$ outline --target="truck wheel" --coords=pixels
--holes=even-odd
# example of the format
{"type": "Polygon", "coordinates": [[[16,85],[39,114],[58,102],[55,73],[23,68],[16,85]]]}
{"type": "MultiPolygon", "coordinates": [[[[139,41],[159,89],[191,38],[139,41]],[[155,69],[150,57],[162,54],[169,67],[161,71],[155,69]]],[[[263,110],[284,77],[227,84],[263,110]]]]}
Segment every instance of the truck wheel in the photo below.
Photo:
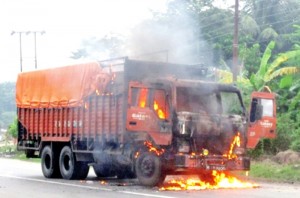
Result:
{"type": "Polygon", "coordinates": [[[142,185],[154,187],[152,186],[158,186],[162,184],[165,179],[166,175],[162,172],[162,165],[161,160],[159,157],[152,153],[144,152],[146,153],[142,153],[137,159],[135,165],[136,175],[139,181],[142,185]]]}
{"type": "Polygon", "coordinates": [[[47,178],[57,178],[61,177],[60,171],[59,170],[59,166],[57,153],[53,152],[50,146],[45,146],[42,151],[41,158],[41,164],[43,175],[47,178]]]}
{"type": "Polygon", "coordinates": [[[214,183],[215,185],[215,181],[213,176],[212,171],[200,171],[202,172],[198,173],[198,176],[201,181],[208,182],[208,183],[213,185],[214,183]]]}
{"type": "Polygon", "coordinates": [[[59,166],[62,177],[65,179],[71,180],[72,179],[76,179],[78,175],[77,176],[80,167],[79,167],[77,162],[76,164],[76,160],[74,155],[70,147],[69,146],[65,146],[61,151],[59,159],[59,166]]]}

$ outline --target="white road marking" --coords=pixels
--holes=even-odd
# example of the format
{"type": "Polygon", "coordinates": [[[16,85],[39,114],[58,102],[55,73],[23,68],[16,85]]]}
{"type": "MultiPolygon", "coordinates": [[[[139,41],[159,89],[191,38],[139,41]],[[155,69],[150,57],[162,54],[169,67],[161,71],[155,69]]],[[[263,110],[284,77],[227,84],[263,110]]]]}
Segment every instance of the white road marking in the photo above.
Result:
{"type": "Polygon", "coordinates": [[[118,192],[126,194],[129,194],[143,196],[149,197],[164,198],[176,198],[174,197],[167,196],[161,195],[157,195],[142,193],[127,191],[117,191],[110,189],[98,187],[86,186],[74,184],[65,183],[53,181],[38,179],[21,177],[17,176],[9,175],[4,175],[0,174],[0,177],[17,179],[29,181],[40,182],[52,184],[61,185],[72,187],[76,187],[88,189],[95,190],[111,191],[118,192]]]}
{"type": "Polygon", "coordinates": [[[144,196],[152,197],[167,198],[176,198],[174,197],[160,195],[156,195],[150,194],[139,193],[127,191],[118,191],[126,194],[130,194],[144,196]]]}
{"type": "Polygon", "coordinates": [[[74,184],[65,183],[52,181],[48,181],[39,179],[27,178],[15,176],[9,175],[0,175],[0,177],[10,178],[24,180],[29,181],[40,182],[54,184],[67,186],[74,187],[86,188],[87,189],[97,190],[112,191],[111,189],[101,188],[99,187],[85,186],[74,184]]]}

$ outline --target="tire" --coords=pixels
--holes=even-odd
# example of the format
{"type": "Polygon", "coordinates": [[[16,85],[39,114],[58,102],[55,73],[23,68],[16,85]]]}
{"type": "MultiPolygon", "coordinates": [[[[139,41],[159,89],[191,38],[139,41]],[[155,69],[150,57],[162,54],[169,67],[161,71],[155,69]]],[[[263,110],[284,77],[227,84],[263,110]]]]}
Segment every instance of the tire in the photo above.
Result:
{"type": "Polygon", "coordinates": [[[164,181],[166,176],[163,172],[161,159],[159,157],[152,153],[144,152],[146,153],[143,153],[138,157],[136,161],[135,166],[136,175],[141,185],[152,187],[161,185],[164,181]]]}
{"type": "Polygon", "coordinates": [[[50,146],[49,147],[48,145],[43,148],[41,156],[41,166],[44,177],[49,178],[60,178],[61,176],[59,169],[58,154],[59,153],[53,152],[53,151],[50,146]]]}
{"type": "Polygon", "coordinates": [[[214,185],[215,183],[214,176],[212,175],[212,171],[201,171],[202,172],[198,173],[198,176],[201,181],[208,182],[210,184],[214,185]]]}
{"type": "Polygon", "coordinates": [[[65,146],[61,151],[59,159],[59,164],[60,172],[63,178],[66,179],[70,180],[75,179],[85,179],[88,173],[89,169],[87,163],[83,162],[77,162],[75,156],[72,151],[70,147],[71,146],[65,146]]]}

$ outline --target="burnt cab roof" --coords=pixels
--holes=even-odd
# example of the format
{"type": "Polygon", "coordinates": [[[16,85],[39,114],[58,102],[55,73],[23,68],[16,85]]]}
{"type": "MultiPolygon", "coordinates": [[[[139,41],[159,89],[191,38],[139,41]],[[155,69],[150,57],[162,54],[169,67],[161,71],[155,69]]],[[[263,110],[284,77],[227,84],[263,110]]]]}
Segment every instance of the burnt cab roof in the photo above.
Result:
{"type": "Polygon", "coordinates": [[[143,61],[137,60],[128,59],[125,61],[124,68],[125,78],[128,80],[138,80],[140,81],[144,79],[152,79],[150,78],[156,79],[160,78],[171,77],[189,79],[198,80],[202,80],[206,78],[207,68],[207,67],[192,65],[177,64],[158,62],[143,61]]]}
{"type": "Polygon", "coordinates": [[[175,86],[178,87],[191,87],[198,88],[203,90],[207,90],[209,92],[223,91],[224,92],[233,92],[240,93],[240,90],[235,86],[231,84],[223,84],[215,82],[212,82],[200,80],[193,80],[179,79],[175,79],[174,82],[175,86]]]}

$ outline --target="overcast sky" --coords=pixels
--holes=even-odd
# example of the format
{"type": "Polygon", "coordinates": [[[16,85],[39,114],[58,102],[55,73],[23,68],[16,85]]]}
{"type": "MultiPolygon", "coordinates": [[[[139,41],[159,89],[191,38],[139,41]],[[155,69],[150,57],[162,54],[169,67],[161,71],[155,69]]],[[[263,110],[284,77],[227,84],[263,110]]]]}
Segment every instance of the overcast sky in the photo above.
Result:
{"type": "MultiPolygon", "coordinates": [[[[9,81],[16,81],[17,75],[20,71],[20,42],[18,33],[11,35],[12,31],[20,32],[35,31],[47,31],[42,35],[37,32],[37,55],[38,69],[67,65],[75,63],[70,57],[72,52],[79,48],[82,40],[94,36],[101,37],[110,33],[121,33],[128,34],[131,28],[140,22],[152,16],[150,10],[164,11],[166,7],[166,0],[1,0],[0,5],[0,82],[9,81]]],[[[33,33],[26,35],[25,32],[22,36],[22,60],[23,71],[35,70],[34,38],[33,33]]]]}

